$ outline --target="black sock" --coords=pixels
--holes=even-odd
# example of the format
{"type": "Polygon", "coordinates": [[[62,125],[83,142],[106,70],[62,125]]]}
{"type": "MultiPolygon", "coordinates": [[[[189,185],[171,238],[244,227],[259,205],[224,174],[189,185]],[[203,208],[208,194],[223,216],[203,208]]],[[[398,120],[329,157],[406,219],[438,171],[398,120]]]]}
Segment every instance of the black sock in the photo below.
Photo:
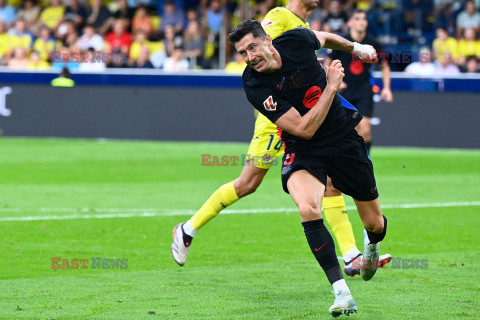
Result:
{"type": "Polygon", "coordinates": [[[367,234],[370,242],[371,244],[375,244],[382,241],[385,237],[387,229],[387,220],[385,216],[383,216],[384,222],[384,227],[382,232],[380,233],[374,233],[367,230],[367,234]]]}
{"type": "Polygon", "coordinates": [[[331,284],[344,278],[336,255],[334,242],[329,232],[324,225],[323,219],[319,219],[311,221],[303,222],[302,223],[307,240],[313,254],[323,269],[327,277],[331,284]]]}
{"type": "Polygon", "coordinates": [[[368,155],[369,154],[370,154],[371,145],[371,141],[367,142],[365,142],[366,147],[368,155]]]}

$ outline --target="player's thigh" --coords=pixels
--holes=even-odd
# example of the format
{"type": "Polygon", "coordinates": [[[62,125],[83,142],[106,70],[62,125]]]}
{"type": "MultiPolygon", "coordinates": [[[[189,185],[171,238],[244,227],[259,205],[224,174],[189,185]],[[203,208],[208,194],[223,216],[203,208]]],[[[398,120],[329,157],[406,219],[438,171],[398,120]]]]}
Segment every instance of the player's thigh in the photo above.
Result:
{"type": "Polygon", "coordinates": [[[384,222],[380,205],[379,198],[369,201],[362,201],[354,200],[360,217],[366,229],[373,232],[380,232],[383,230],[383,226],[384,222]]]}
{"type": "Polygon", "coordinates": [[[283,153],[283,143],[278,136],[274,130],[256,130],[255,134],[250,144],[246,157],[246,161],[251,161],[253,166],[259,168],[264,169],[268,169],[272,166],[277,164],[277,159],[281,157],[283,153]]]}
{"type": "Polygon", "coordinates": [[[287,188],[293,200],[296,204],[300,213],[302,222],[309,221],[321,218],[321,204],[325,190],[325,185],[319,180],[306,170],[298,170],[291,174],[287,182],[287,188]]]}
{"type": "Polygon", "coordinates": [[[334,187],[332,181],[330,177],[327,177],[327,181],[325,195],[323,196],[327,197],[340,196],[341,194],[341,192],[334,187]]]}
{"type": "Polygon", "coordinates": [[[364,141],[353,129],[347,136],[336,141],[331,150],[332,154],[328,157],[327,170],[328,177],[331,177],[334,187],[343,193],[352,196],[355,200],[364,201],[370,201],[379,198],[374,175],[372,162],[368,155],[364,141]]]}

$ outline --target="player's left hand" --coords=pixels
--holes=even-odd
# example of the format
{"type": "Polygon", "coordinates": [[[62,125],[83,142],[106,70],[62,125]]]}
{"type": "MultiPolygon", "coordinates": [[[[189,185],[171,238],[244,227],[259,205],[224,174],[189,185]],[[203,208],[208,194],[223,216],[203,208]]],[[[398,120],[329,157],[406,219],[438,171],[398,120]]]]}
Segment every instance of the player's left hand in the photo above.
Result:
{"type": "Polygon", "coordinates": [[[354,48],[352,52],[354,54],[358,56],[362,62],[369,63],[374,63],[378,62],[378,59],[376,51],[373,47],[374,46],[361,44],[354,42],[354,48]]]}
{"type": "Polygon", "coordinates": [[[383,100],[390,103],[393,102],[393,95],[392,91],[388,88],[384,88],[381,92],[381,96],[382,100],[383,100]]]}

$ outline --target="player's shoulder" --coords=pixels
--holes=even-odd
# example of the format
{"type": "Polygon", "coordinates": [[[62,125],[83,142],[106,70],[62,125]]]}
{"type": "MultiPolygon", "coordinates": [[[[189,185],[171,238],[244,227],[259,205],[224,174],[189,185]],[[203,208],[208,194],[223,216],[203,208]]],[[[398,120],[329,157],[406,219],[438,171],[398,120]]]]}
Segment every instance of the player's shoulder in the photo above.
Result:
{"type": "Polygon", "coordinates": [[[300,27],[285,31],[283,34],[273,41],[279,40],[279,41],[283,39],[301,38],[316,38],[316,37],[312,30],[309,29],[305,27],[300,27]]]}
{"type": "Polygon", "coordinates": [[[275,24],[280,25],[287,25],[289,22],[289,18],[288,11],[289,10],[284,7],[277,7],[272,9],[267,13],[262,21],[262,27],[265,29],[275,24]]]}
{"type": "Polygon", "coordinates": [[[363,41],[361,42],[364,44],[372,45],[374,47],[381,47],[380,43],[378,41],[375,37],[370,34],[367,33],[363,41]]]}

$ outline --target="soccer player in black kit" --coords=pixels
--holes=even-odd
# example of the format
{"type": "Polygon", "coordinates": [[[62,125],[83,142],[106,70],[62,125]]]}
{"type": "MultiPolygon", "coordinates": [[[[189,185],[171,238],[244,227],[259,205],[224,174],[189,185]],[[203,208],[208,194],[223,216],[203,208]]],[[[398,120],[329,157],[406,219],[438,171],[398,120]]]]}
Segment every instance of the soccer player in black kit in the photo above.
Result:
{"type": "MultiPolygon", "coordinates": [[[[333,49],[325,63],[328,67],[332,60],[339,59],[345,69],[345,76],[339,91],[344,98],[354,105],[363,116],[363,118],[356,128],[357,132],[364,138],[367,148],[370,152],[372,138],[371,129],[371,119],[373,115],[374,105],[372,87],[370,81],[369,64],[365,64],[350,53],[333,49]]],[[[368,22],[366,12],[357,10],[352,13],[348,22],[349,33],[345,38],[348,40],[370,45],[374,47],[378,54],[382,73],[383,87],[381,94],[382,99],[387,102],[393,102],[393,96],[390,85],[391,85],[390,68],[388,64],[386,55],[381,46],[374,38],[366,33],[368,22]]]]}
{"type": "Polygon", "coordinates": [[[378,268],[379,244],[385,236],[388,222],[381,212],[372,163],[368,156],[364,142],[354,129],[362,117],[355,108],[337,94],[345,72],[339,60],[334,61],[326,71],[318,62],[314,51],[323,47],[341,49],[354,53],[367,63],[377,61],[374,47],[351,42],[333,34],[301,28],[287,31],[273,41],[265,32],[258,21],[246,20],[237,25],[229,35],[229,39],[248,65],[243,74],[243,86],[248,99],[255,108],[279,127],[280,135],[286,145],[282,168],[282,184],[285,191],[290,194],[298,208],[306,237],[312,252],[322,268],[333,288],[335,300],[329,311],[333,316],[352,313],[358,310],[356,304],[345,281],[336,256],[333,239],[324,225],[321,213],[321,204],[325,191],[327,175],[331,177],[335,188],[353,197],[364,226],[364,254],[361,275],[365,281],[371,279],[378,268]]]}

